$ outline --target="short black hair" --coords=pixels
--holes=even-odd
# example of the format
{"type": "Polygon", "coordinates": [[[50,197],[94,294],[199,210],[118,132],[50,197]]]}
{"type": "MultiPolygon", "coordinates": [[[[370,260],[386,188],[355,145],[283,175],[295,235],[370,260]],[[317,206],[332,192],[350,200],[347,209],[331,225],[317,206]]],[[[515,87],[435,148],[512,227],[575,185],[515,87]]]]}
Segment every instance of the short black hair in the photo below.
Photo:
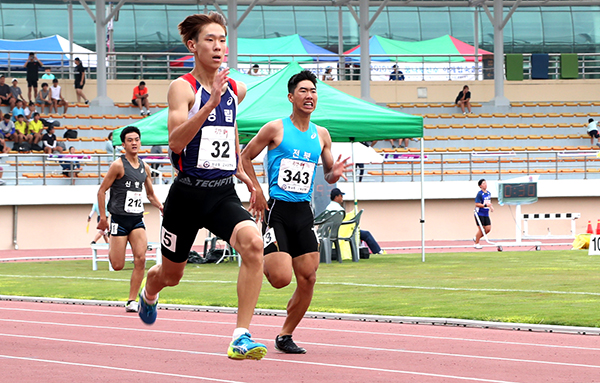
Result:
{"type": "Polygon", "coordinates": [[[146,83],[144,81],[140,81],[139,85],[144,85],[145,87],[146,83]]]}
{"type": "Polygon", "coordinates": [[[121,142],[124,143],[125,137],[127,134],[132,133],[137,133],[140,138],[141,138],[141,134],[139,129],[137,127],[133,126],[127,126],[121,131],[120,136],[121,142]]]}
{"type": "Polygon", "coordinates": [[[32,116],[32,118],[36,118],[34,117],[41,115],[37,112],[34,112],[32,116]]]}
{"type": "Polygon", "coordinates": [[[478,186],[481,186],[482,183],[486,181],[485,179],[480,179],[478,182],[478,186]]]}
{"type": "Polygon", "coordinates": [[[254,68],[259,68],[259,65],[257,64],[255,64],[251,67],[254,68]]]}
{"type": "Polygon", "coordinates": [[[310,81],[316,86],[317,79],[316,77],[311,71],[307,70],[304,70],[294,75],[289,79],[288,84],[288,91],[289,93],[293,93],[300,81],[308,80],[310,81]]]}
{"type": "Polygon", "coordinates": [[[45,82],[41,84],[42,87],[47,86],[48,86],[48,83],[45,82]]]}
{"type": "Polygon", "coordinates": [[[594,121],[593,117],[592,119],[591,117],[588,121],[588,123],[590,123],[594,121]]]}
{"type": "Polygon", "coordinates": [[[58,83],[58,79],[55,78],[55,80],[54,78],[52,82],[54,83],[58,83]]]}
{"type": "Polygon", "coordinates": [[[29,56],[33,56],[36,54],[34,52],[30,52],[29,55],[29,56]]]}
{"type": "Polygon", "coordinates": [[[7,113],[5,114],[4,114],[3,118],[6,119],[10,119],[11,117],[11,115],[7,113]]]}

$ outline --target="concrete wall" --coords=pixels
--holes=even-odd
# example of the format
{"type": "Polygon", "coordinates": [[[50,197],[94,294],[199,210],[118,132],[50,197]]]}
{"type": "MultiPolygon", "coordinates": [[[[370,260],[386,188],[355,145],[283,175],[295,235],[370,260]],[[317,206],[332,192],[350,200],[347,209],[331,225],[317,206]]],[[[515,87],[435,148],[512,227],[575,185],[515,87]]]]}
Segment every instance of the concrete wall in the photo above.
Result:
{"type": "MultiPolygon", "coordinates": [[[[481,103],[489,101],[494,97],[494,87],[493,80],[459,82],[445,81],[433,81],[429,82],[415,81],[389,82],[381,81],[371,82],[371,96],[377,103],[384,103],[405,102],[410,103],[423,102],[452,103],[463,85],[469,85],[472,95],[472,101],[481,103]],[[417,98],[417,88],[426,88],[427,98],[417,98]]],[[[600,79],[592,80],[528,80],[520,82],[513,82],[505,81],[505,96],[513,102],[596,101],[600,100],[600,79]]],[[[107,80],[108,96],[115,102],[124,103],[131,102],[133,88],[138,84],[140,80],[107,80]]],[[[166,103],[166,97],[170,80],[146,80],[149,91],[151,103],[166,103]]],[[[360,83],[356,81],[341,81],[327,83],[338,89],[356,97],[360,97],[360,83]]],[[[61,80],[63,95],[69,102],[75,102],[76,98],[72,80],[61,80]]],[[[88,80],[83,91],[90,100],[96,97],[96,80],[88,80]]],[[[19,83],[24,92],[27,93],[26,83],[23,78],[19,83]]]]}
{"type": "MultiPolygon", "coordinates": [[[[18,208],[17,231],[17,242],[20,249],[68,248],[87,247],[94,236],[94,220],[86,234],[86,223],[98,186],[4,186],[0,188],[0,250],[13,249],[13,204],[18,208]]],[[[365,210],[360,224],[363,229],[371,231],[378,241],[419,240],[421,233],[419,221],[421,216],[420,183],[396,182],[378,183],[370,182],[357,185],[358,208],[365,210]]],[[[429,182],[425,184],[425,239],[430,240],[471,239],[476,230],[473,214],[475,196],[478,190],[476,181],[468,182],[429,182]]],[[[548,181],[538,181],[539,201],[534,204],[522,206],[522,213],[581,213],[582,217],[577,223],[577,232],[585,232],[588,220],[592,220],[594,228],[600,217],[600,206],[597,202],[597,192],[600,188],[600,180],[582,180],[548,181]]],[[[495,211],[492,215],[493,238],[515,238],[515,206],[498,206],[495,199],[495,211]]],[[[546,235],[549,229],[553,235],[568,235],[570,230],[570,221],[530,221],[530,235],[546,235]]],[[[145,207],[149,213],[145,218],[149,240],[156,243],[159,239],[160,217],[158,211],[147,203],[145,207]]],[[[346,210],[352,210],[352,183],[341,182],[337,184],[346,194],[346,210]]],[[[163,202],[168,192],[168,185],[155,185],[155,192],[163,202]]],[[[247,202],[249,195],[244,186],[238,185],[238,193],[243,201],[247,202]]],[[[202,245],[207,232],[203,231],[197,235],[196,245],[202,245]]],[[[490,180],[489,187],[494,197],[497,193],[497,183],[490,180]]]]}

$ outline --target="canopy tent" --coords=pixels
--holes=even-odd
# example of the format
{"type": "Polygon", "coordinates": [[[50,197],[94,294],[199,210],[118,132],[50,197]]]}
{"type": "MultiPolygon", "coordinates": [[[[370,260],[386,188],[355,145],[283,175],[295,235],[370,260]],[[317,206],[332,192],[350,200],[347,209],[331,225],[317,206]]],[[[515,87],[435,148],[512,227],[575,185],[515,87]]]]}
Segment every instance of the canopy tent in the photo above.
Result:
{"type": "MultiPolygon", "coordinates": [[[[0,68],[6,68],[10,65],[11,69],[22,69],[28,57],[29,52],[64,52],[62,53],[40,53],[36,55],[43,65],[47,66],[58,67],[64,66],[68,67],[72,65],[69,41],[59,35],[56,35],[40,39],[26,40],[0,40],[0,68]]],[[[96,67],[97,63],[97,57],[95,52],[73,43],[73,52],[75,56],[80,58],[85,67],[96,67]]]]}
{"type": "MultiPolygon", "coordinates": [[[[434,39],[412,42],[394,40],[375,35],[369,39],[369,54],[374,55],[391,55],[389,56],[372,56],[371,74],[373,80],[388,80],[393,65],[398,65],[405,76],[406,80],[468,80],[475,79],[474,66],[475,56],[475,47],[459,40],[449,35],[442,36],[434,39]],[[410,57],[402,57],[397,55],[417,55],[410,57]],[[422,56],[424,55],[437,55],[435,56],[422,56]]],[[[346,54],[359,55],[361,50],[359,45],[343,53],[346,54]]],[[[480,48],[477,55],[493,54],[480,48]]],[[[359,57],[350,57],[349,61],[360,62],[359,57]]],[[[478,61],[483,57],[479,56],[478,61]]]]}
{"type": "MultiPolygon", "coordinates": [[[[335,53],[322,48],[307,40],[298,34],[288,36],[264,39],[238,38],[238,62],[243,65],[238,65],[239,68],[249,67],[254,63],[288,63],[293,61],[308,62],[325,61],[327,62],[338,61],[338,57],[314,57],[317,55],[334,55],[335,53]],[[272,55],[291,55],[289,56],[284,56],[266,57],[272,55]],[[259,55],[268,55],[266,56],[257,56],[259,55]]],[[[173,67],[194,67],[194,57],[190,55],[174,60],[169,64],[173,67]]]]}
{"type": "MultiPolygon", "coordinates": [[[[328,128],[333,142],[356,142],[397,138],[415,138],[423,136],[423,118],[399,112],[358,99],[336,89],[318,80],[318,97],[317,108],[310,118],[314,123],[328,128]]],[[[247,143],[266,122],[291,115],[292,107],[287,98],[287,83],[290,77],[303,69],[298,63],[292,62],[283,69],[259,82],[249,85],[247,94],[238,111],[237,121],[241,143],[247,143]]],[[[142,145],[168,145],[167,108],[142,120],[137,120],[128,126],[137,126],[142,133],[142,145]]],[[[120,145],[119,130],[113,134],[113,145],[120,145]]]]}

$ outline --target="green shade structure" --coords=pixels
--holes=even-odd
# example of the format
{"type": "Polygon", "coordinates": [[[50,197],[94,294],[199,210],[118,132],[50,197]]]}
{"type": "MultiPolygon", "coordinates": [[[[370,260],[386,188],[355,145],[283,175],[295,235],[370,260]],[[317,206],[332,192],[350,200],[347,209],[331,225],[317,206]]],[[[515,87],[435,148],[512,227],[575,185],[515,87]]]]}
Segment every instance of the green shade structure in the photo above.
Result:
{"type": "MultiPolygon", "coordinates": [[[[318,98],[316,110],[312,115],[311,121],[328,129],[333,142],[369,141],[374,140],[408,138],[418,138],[423,136],[423,117],[399,112],[361,100],[338,90],[318,80],[317,85],[318,98]]],[[[297,63],[293,62],[278,72],[268,77],[258,78],[263,80],[249,85],[247,95],[239,107],[237,121],[241,143],[246,143],[257,134],[258,130],[269,121],[289,116],[292,111],[292,106],[287,97],[287,82],[291,76],[301,71],[302,67],[297,63]]],[[[168,113],[165,109],[142,120],[137,120],[127,126],[137,126],[142,134],[142,145],[168,145],[167,117],[168,113]]],[[[119,136],[121,128],[113,133],[113,145],[121,144],[119,136]]],[[[232,71],[231,77],[245,76],[232,71]]]]}

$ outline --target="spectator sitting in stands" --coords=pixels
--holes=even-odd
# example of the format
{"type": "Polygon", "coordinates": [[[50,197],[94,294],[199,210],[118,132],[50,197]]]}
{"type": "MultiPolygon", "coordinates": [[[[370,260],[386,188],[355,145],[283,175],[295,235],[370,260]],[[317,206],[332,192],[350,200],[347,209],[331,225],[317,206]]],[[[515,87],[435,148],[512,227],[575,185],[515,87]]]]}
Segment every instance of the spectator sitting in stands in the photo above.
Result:
{"type": "MultiPolygon", "coordinates": [[[[78,177],[79,172],[82,170],[81,166],[79,161],[75,161],[73,160],[71,161],[61,161],[60,164],[63,170],[62,174],[70,178],[72,174],[73,177],[78,177]]],[[[73,156],[77,155],[76,154],[75,149],[72,145],[70,148],[69,146],[69,154],[73,156]]]]}
{"type": "Polygon", "coordinates": [[[397,65],[393,65],[392,70],[393,68],[393,70],[389,77],[389,81],[404,81],[405,79],[405,77],[402,71],[401,72],[397,65]]]}
{"type": "Polygon", "coordinates": [[[68,102],[63,98],[61,91],[61,86],[58,85],[58,79],[54,79],[52,87],[50,87],[51,97],[52,104],[50,108],[50,113],[53,109],[58,114],[58,106],[64,106],[64,111],[63,115],[67,113],[68,106],[68,102]]]}
{"type": "Polygon", "coordinates": [[[25,141],[29,143],[31,143],[32,135],[31,138],[28,134],[28,129],[27,124],[24,120],[24,116],[22,114],[17,116],[17,120],[14,124],[15,126],[15,138],[14,140],[15,144],[21,143],[21,142],[25,141]]]}
{"type": "Polygon", "coordinates": [[[49,67],[45,67],[45,72],[42,76],[41,79],[44,80],[53,80],[56,78],[54,74],[51,73],[51,68],[49,67]]]}
{"type": "Polygon", "coordinates": [[[11,93],[15,101],[20,99],[21,101],[22,99],[24,106],[26,102],[22,94],[22,90],[21,89],[18,85],[18,80],[14,77],[12,81],[12,85],[10,88],[11,93]]]}
{"type": "Polygon", "coordinates": [[[120,146],[113,147],[112,138],[114,133],[110,132],[107,138],[106,146],[105,148],[107,152],[107,153],[111,154],[115,152],[118,153],[119,153],[124,149],[122,148],[124,147],[120,146]]]}
{"type": "Polygon", "coordinates": [[[42,122],[40,118],[40,114],[36,112],[33,114],[33,118],[28,124],[29,134],[33,136],[32,141],[32,145],[38,144],[42,139],[42,134],[44,127],[42,122]]]}
{"type": "Polygon", "coordinates": [[[471,96],[471,91],[470,93],[469,88],[466,84],[458,95],[455,100],[455,104],[461,107],[463,114],[467,114],[465,111],[465,106],[467,107],[469,115],[470,114],[472,113],[471,108],[470,100],[471,96]]]}
{"type": "Polygon", "coordinates": [[[19,100],[21,99],[17,100],[16,104],[13,108],[11,114],[12,112],[12,118],[13,122],[16,121],[16,117],[20,115],[23,115],[23,117],[25,116],[25,112],[23,108],[23,100],[19,100]]]}
{"type": "Polygon", "coordinates": [[[322,81],[332,81],[334,80],[332,72],[332,68],[329,66],[328,66],[325,71],[325,72],[322,77],[322,81]]]}
{"type": "Polygon", "coordinates": [[[15,126],[11,118],[10,114],[6,113],[8,114],[4,114],[2,122],[0,122],[0,132],[5,140],[14,140],[16,135],[15,130],[15,126]]]}
{"type": "Polygon", "coordinates": [[[140,109],[140,115],[143,116],[145,115],[148,116],[150,115],[149,108],[149,98],[148,89],[145,82],[141,81],[138,86],[134,87],[133,92],[132,104],[136,106],[140,109]],[[145,107],[145,112],[143,111],[145,107]]]}
{"type": "Polygon", "coordinates": [[[29,102],[29,103],[25,109],[24,110],[24,115],[26,120],[29,121],[33,118],[33,114],[37,112],[35,103],[31,102],[29,102]]]}
{"type": "Polygon", "coordinates": [[[12,93],[9,86],[5,83],[5,76],[2,74],[0,74],[0,105],[8,105],[11,111],[15,104],[15,101],[12,95],[12,93]]]}
{"type": "Polygon", "coordinates": [[[250,70],[248,74],[254,76],[259,76],[259,66],[258,64],[254,64],[250,70]]]}
{"type": "Polygon", "coordinates": [[[44,113],[44,108],[48,106],[48,113],[50,113],[52,109],[52,104],[51,91],[50,91],[48,83],[44,82],[41,89],[36,96],[36,103],[41,109],[41,113],[44,113]]]}
{"type": "Polygon", "coordinates": [[[42,138],[42,143],[43,149],[45,154],[51,154],[54,152],[62,153],[63,151],[62,147],[57,145],[57,141],[56,137],[54,133],[54,128],[55,127],[51,126],[47,128],[47,132],[42,138]]]}
{"type": "MultiPolygon", "coordinates": [[[[6,144],[4,137],[4,136],[0,130],[0,153],[8,153],[10,150],[6,144]]],[[[1,174],[0,177],[1,179],[1,174]]]]}
{"type": "MultiPolygon", "coordinates": [[[[369,231],[364,230],[360,230],[360,240],[365,242],[373,254],[387,254],[381,248],[375,239],[369,231]]],[[[325,210],[332,211],[345,211],[343,207],[343,194],[340,189],[336,188],[331,190],[330,199],[332,200],[325,210]]]]}
{"type": "MultiPolygon", "coordinates": [[[[588,119],[587,132],[590,137],[592,147],[594,144],[594,137],[598,140],[600,136],[600,135],[598,131],[598,123],[592,118],[588,119]]],[[[599,147],[600,147],[600,141],[595,144],[599,147]]]]}

